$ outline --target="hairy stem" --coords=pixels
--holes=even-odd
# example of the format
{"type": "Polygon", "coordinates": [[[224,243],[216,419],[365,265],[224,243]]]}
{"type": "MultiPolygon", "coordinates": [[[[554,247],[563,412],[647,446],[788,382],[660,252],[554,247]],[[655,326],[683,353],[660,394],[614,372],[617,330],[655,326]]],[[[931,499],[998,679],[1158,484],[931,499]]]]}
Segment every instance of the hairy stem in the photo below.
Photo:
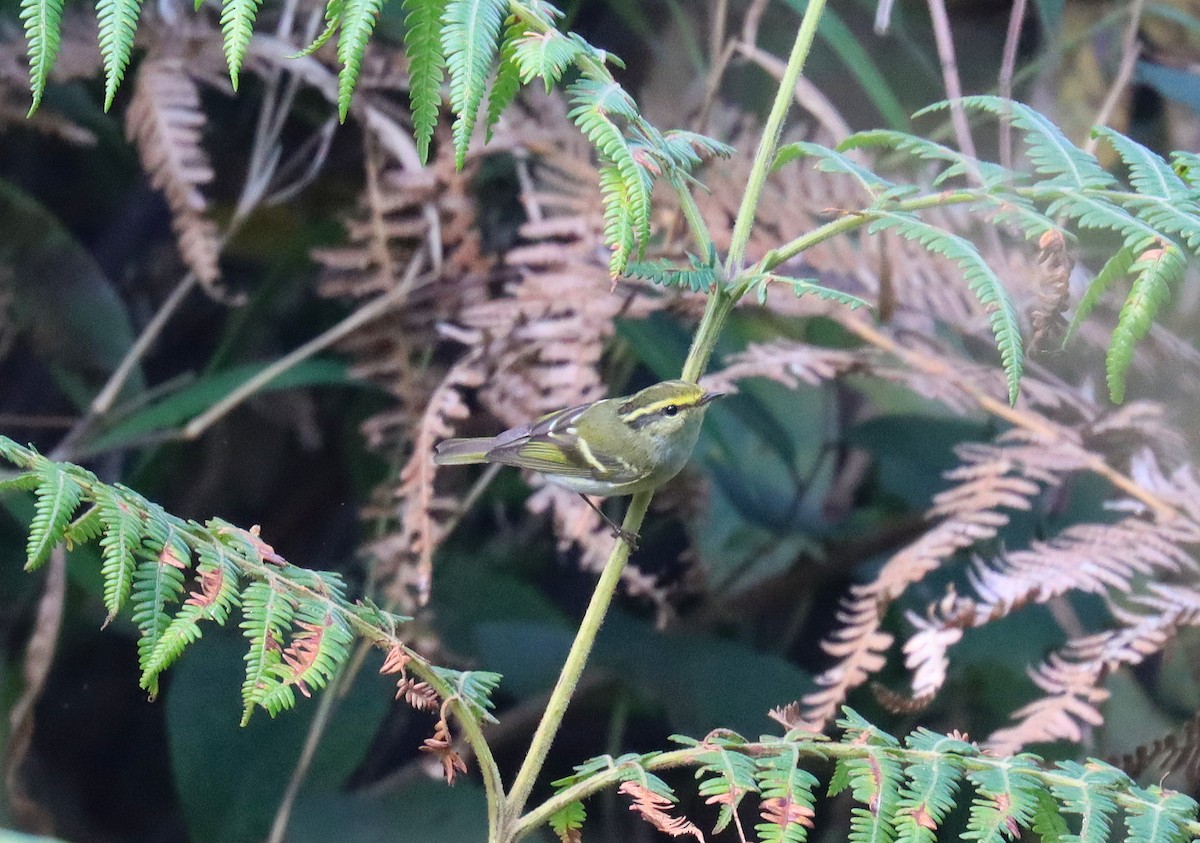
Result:
{"type": "MultiPolygon", "coordinates": [[[[630,548],[625,540],[617,540],[609,556],[541,720],[534,734],[528,751],[510,791],[506,805],[506,816],[515,819],[520,815],[543,765],[594,644],[629,557],[630,548]]],[[[633,496],[621,528],[630,533],[637,533],[652,497],[652,493],[644,492],[633,496]]],[[[516,840],[512,835],[505,835],[504,840],[516,840]]]]}

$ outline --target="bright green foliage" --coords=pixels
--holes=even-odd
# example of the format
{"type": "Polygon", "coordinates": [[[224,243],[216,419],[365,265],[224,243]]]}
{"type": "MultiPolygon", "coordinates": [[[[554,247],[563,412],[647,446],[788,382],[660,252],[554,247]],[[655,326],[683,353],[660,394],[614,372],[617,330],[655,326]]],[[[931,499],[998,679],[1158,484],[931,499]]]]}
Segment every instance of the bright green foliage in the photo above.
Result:
{"type": "Polygon", "coordinates": [[[291,625],[295,614],[295,606],[289,597],[274,589],[266,582],[253,582],[243,593],[242,600],[243,622],[239,625],[251,645],[245,657],[246,671],[242,688],[243,708],[242,725],[247,723],[255,706],[275,692],[282,682],[279,677],[284,637],[291,625]]]}
{"type": "Polygon", "coordinates": [[[97,14],[99,26],[99,44],[105,71],[105,95],[104,110],[110,109],[117,89],[122,81],[131,56],[136,28],[142,0],[97,0],[97,14]]]}
{"type": "Polygon", "coordinates": [[[339,72],[338,85],[338,99],[339,119],[344,122],[349,111],[352,95],[358,79],[365,50],[384,0],[342,0],[337,50],[338,58],[342,66],[339,72]]]}
{"type": "MultiPolygon", "coordinates": [[[[797,142],[781,146],[778,151],[772,169],[778,169],[798,159],[811,158],[817,159],[817,169],[827,173],[851,176],[858,182],[862,190],[874,201],[884,198],[898,198],[907,193],[916,193],[917,187],[908,185],[897,185],[838,151],[811,142],[797,142]]],[[[850,143],[853,138],[842,144],[850,143]]]]}
{"type": "Polygon", "coordinates": [[[663,286],[685,288],[693,292],[711,292],[715,287],[720,277],[720,269],[715,263],[715,253],[708,262],[688,253],[689,267],[679,267],[666,258],[653,261],[632,261],[626,266],[624,274],[631,277],[647,280],[663,286]]]}
{"type": "Polygon", "coordinates": [[[742,800],[747,794],[758,791],[756,762],[748,756],[735,750],[746,742],[736,738],[712,737],[705,744],[710,750],[700,756],[695,778],[701,779],[698,791],[707,803],[720,805],[718,819],[713,829],[713,834],[718,834],[728,826],[742,800]]]}
{"type": "Polygon", "coordinates": [[[914,214],[886,212],[879,215],[868,227],[870,234],[892,229],[906,239],[917,242],[930,252],[941,255],[954,262],[962,270],[969,288],[989,313],[989,320],[1007,378],[1010,401],[1015,403],[1023,367],[1022,343],[1016,308],[999,279],[970,241],[925,222],[914,214]]]}
{"type": "Polygon", "coordinates": [[[1187,263],[1180,249],[1172,244],[1146,250],[1130,268],[1135,280],[1121,311],[1106,357],[1106,376],[1112,400],[1119,403],[1123,400],[1125,385],[1124,376],[1132,361],[1135,344],[1148,333],[1154,317],[1170,295],[1169,282],[1182,276],[1187,263]]]}
{"type": "Polygon", "coordinates": [[[947,815],[954,805],[954,798],[962,778],[962,768],[954,755],[973,755],[978,752],[972,745],[960,740],[936,734],[922,727],[908,737],[905,744],[911,749],[932,755],[913,762],[904,769],[908,782],[901,791],[895,823],[898,843],[933,843],[947,815]]]}
{"type": "Polygon", "coordinates": [[[586,821],[586,812],[582,802],[575,801],[569,803],[550,817],[549,824],[555,833],[562,840],[568,840],[568,832],[581,829],[586,821]]]}
{"type": "Polygon", "coordinates": [[[141,685],[153,697],[158,694],[157,672],[148,670],[152,658],[161,644],[164,633],[172,621],[167,608],[180,602],[184,589],[184,572],[190,566],[191,550],[161,509],[155,507],[150,510],[144,547],[133,575],[131,600],[133,620],[140,630],[138,645],[139,661],[142,670],[141,685]]]}
{"type": "Polygon", "coordinates": [[[59,50],[61,38],[61,21],[63,6],[62,0],[22,0],[20,16],[24,26],[28,47],[32,101],[29,113],[35,112],[43,97],[47,78],[59,50]]]}
{"type": "Polygon", "coordinates": [[[814,295],[821,299],[841,303],[852,310],[862,307],[870,308],[870,304],[857,296],[830,288],[813,279],[801,279],[774,273],[764,273],[751,276],[749,289],[754,291],[759,304],[766,305],[769,285],[775,283],[790,287],[797,297],[808,295],[814,295]]]}
{"type": "Polygon", "coordinates": [[[521,73],[516,61],[516,50],[518,41],[526,30],[524,24],[510,21],[502,40],[497,69],[488,96],[486,131],[486,141],[491,142],[493,131],[504,111],[515,99],[521,87],[521,73]]]}
{"type": "MultiPolygon", "coordinates": [[[[101,483],[92,473],[71,464],[54,462],[0,435],[0,457],[23,470],[15,479],[0,485],[0,491],[35,491],[37,513],[30,529],[31,547],[41,560],[58,544],[77,545],[100,539],[104,599],[111,621],[128,599],[140,634],[138,648],[142,687],[155,694],[158,675],[180,657],[188,645],[201,638],[203,620],[225,624],[239,603],[244,607],[241,628],[250,645],[243,694],[247,717],[256,704],[273,714],[294,704],[294,689],[305,694],[325,686],[347,660],[355,632],[367,631],[374,642],[387,649],[402,647],[394,631],[405,620],[366,601],[348,601],[340,576],[291,566],[256,535],[215,518],[205,525],[179,519],[130,489],[101,483]],[[82,503],[88,507],[73,523],[70,515],[82,503]]],[[[458,714],[487,719],[491,695],[501,678],[495,673],[435,669],[411,651],[409,667],[445,698],[459,700],[458,714]]]]}
{"type": "Polygon", "coordinates": [[[253,25],[262,0],[225,0],[220,21],[224,38],[224,50],[227,60],[233,90],[238,91],[240,71],[253,33],[253,25]]]}
{"type": "Polygon", "coordinates": [[[344,7],[344,0],[328,0],[325,12],[325,27],[313,42],[293,56],[299,58],[311,55],[323,47],[336,33],[341,20],[342,11],[344,7]]]}
{"type": "Polygon", "coordinates": [[[1058,766],[1072,778],[1066,782],[1052,782],[1051,787],[1054,797],[1062,803],[1066,813],[1079,814],[1081,818],[1079,834],[1067,834],[1062,843],[1105,843],[1109,838],[1113,817],[1118,809],[1116,798],[1125,776],[1120,770],[1098,761],[1091,760],[1083,765],[1073,762],[1060,762],[1058,766]]]}
{"type": "Polygon", "coordinates": [[[428,160],[429,146],[436,126],[441,103],[441,87],[445,63],[441,47],[441,20],[445,7],[445,0],[404,0],[405,18],[405,44],[409,62],[410,88],[410,105],[415,137],[422,164],[428,160]]]}
{"type": "Polygon", "coordinates": [[[445,9],[441,34],[442,46],[450,76],[450,106],[455,116],[453,131],[456,167],[463,166],[478,112],[483,99],[497,50],[497,40],[508,8],[505,0],[449,0],[445,9]]]}
{"type": "Polygon", "coordinates": [[[1191,836],[1184,827],[1184,818],[1195,815],[1197,802],[1185,794],[1164,790],[1156,785],[1144,789],[1135,787],[1133,794],[1137,801],[1130,805],[1126,813],[1126,826],[1129,833],[1127,839],[1128,843],[1152,843],[1150,841],[1187,839],[1191,836]]]}
{"type": "Polygon", "coordinates": [[[851,809],[849,840],[853,843],[891,843],[895,838],[895,818],[903,772],[900,762],[887,750],[898,745],[896,739],[872,726],[856,714],[847,711],[847,716],[837,724],[846,731],[847,739],[862,744],[863,752],[857,756],[840,758],[830,786],[830,796],[848,786],[855,800],[862,804],[851,809]]]}
{"type": "Polygon", "coordinates": [[[136,565],[134,555],[141,546],[145,530],[141,514],[127,501],[118,488],[104,488],[97,490],[96,501],[104,527],[100,542],[102,553],[102,565],[101,572],[104,582],[104,599],[108,614],[107,623],[118,614],[129,595],[136,565]]]}
{"type": "Polygon", "coordinates": [[[202,632],[199,621],[210,620],[223,626],[234,607],[240,605],[238,571],[227,550],[221,544],[203,544],[198,550],[199,562],[196,570],[199,582],[197,590],[191,593],[159,636],[155,646],[149,657],[142,660],[142,688],[153,678],[175,662],[186,647],[201,637],[202,632]]]}
{"type": "Polygon", "coordinates": [[[1133,250],[1127,247],[1122,247],[1108,259],[1102,268],[1093,279],[1077,305],[1075,313],[1064,336],[1063,343],[1064,348],[1087,317],[1097,305],[1114,281],[1127,277],[1134,262],[1135,256],[1133,250]]]}
{"type": "Polygon", "coordinates": [[[35,570],[45,562],[53,548],[61,542],[72,517],[82,498],[83,490],[67,473],[50,467],[45,467],[31,474],[37,479],[35,513],[27,543],[27,553],[26,570],[35,570]]]}
{"type": "Polygon", "coordinates": [[[1021,828],[1029,828],[1038,808],[1038,794],[1041,787],[1035,776],[1038,757],[1024,754],[997,763],[988,767],[969,771],[968,775],[976,790],[976,796],[971,805],[967,832],[962,836],[982,843],[999,843],[1019,837],[1021,828]]]}
{"type": "Polygon", "coordinates": [[[999,184],[1011,176],[1011,172],[998,164],[974,159],[959,151],[924,137],[893,130],[879,129],[857,132],[839,144],[837,150],[888,148],[922,161],[938,161],[951,165],[940,171],[931,183],[936,187],[951,179],[978,176],[986,186],[999,184]]]}
{"type": "Polygon", "coordinates": [[[800,752],[794,745],[775,755],[764,756],[758,759],[756,777],[764,805],[777,809],[771,813],[783,819],[782,823],[766,819],[755,826],[759,843],[805,843],[809,826],[805,819],[811,816],[815,800],[813,790],[820,783],[814,776],[800,767],[800,752]]]}
{"type": "Polygon", "coordinates": [[[543,78],[547,94],[561,78],[565,71],[587,52],[588,45],[576,36],[565,35],[556,30],[552,29],[542,33],[528,32],[516,39],[514,46],[514,60],[519,70],[522,84],[529,84],[537,78],[543,78]]]}

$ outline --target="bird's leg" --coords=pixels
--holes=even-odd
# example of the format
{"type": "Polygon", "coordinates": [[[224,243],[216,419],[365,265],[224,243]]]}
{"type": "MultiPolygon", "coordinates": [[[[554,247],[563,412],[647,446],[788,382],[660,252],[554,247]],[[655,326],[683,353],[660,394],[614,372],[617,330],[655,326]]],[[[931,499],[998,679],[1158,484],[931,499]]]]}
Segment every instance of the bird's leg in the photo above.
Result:
{"type": "Polygon", "coordinates": [[[617,538],[623,539],[629,546],[631,551],[637,551],[640,539],[639,534],[626,531],[614,522],[586,495],[579,493],[581,498],[612,528],[612,535],[617,538]]]}

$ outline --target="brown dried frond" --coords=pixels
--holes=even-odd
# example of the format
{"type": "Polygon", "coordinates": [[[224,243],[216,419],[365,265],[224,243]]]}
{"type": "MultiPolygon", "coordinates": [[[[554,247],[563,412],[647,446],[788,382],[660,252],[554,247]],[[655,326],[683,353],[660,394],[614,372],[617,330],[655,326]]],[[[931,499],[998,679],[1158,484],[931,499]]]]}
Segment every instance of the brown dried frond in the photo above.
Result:
{"type": "Polygon", "coordinates": [[[815,811],[808,806],[785,797],[774,797],[762,800],[760,807],[760,812],[764,821],[786,830],[789,825],[798,824],[808,828],[814,828],[815,811]]]}
{"type": "Polygon", "coordinates": [[[186,58],[178,48],[168,45],[160,52],[151,53],[139,66],[131,100],[126,115],[126,133],[137,145],[141,162],[153,186],[163,192],[172,215],[172,224],[184,262],[210,292],[215,292],[219,275],[218,258],[222,246],[216,224],[205,216],[208,204],[200,188],[213,180],[214,174],[207,154],[201,145],[201,133],[207,121],[201,106],[197,85],[186,69],[186,58]]]}
{"type": "Polygon", "coordinates": [[[893,714],[911,715],[922,712],[928,708],[936,698],[936,694],[932,693],[921,695],[908,695],[894,691],[877,681],[872,681],[869,687],[877,702],[886,710],[893,714]]]}
{"type": "Polygon", "coordinates": [[[1193,791],[1200,785],[1200,711],[1179,728],[1116,758],[1110,758],[1108,762],[1118,766],[1135,779],[1152,769],[1159,777],[1178,772],[1183,774],[1189,789],[1193,791]]]}
{"type": "Polygon", "coordinates": [[[408,705],[417,710],[432,710],[438,706],[439,699],[437,693],[428,683],[405,676],[397,683],[396,699],[403,698],[408,705]]]}
{"type": "Polygon", "coordinates": [[[295,683],[298,689],[306,697],[311,697],[311,692],[305,683],[298,678],[314,664],[320,652],[320,647],[326,632],[333,623],[332,617],[327,615],[322,624],[315,624],[301,621],[296,624],[302,630],[294,635],[289,646],[281,652],[282,661],[292,670],[289,680],[295,683]]]}
{"type": "Polygon", "coordinates": [[[407,666],[412,660],[412,655],[399,645],[394,645],[388,650],[383,664],[380,669],[380,674],[385,675],[399,673],[403,674],[407,666]]]}
{"type": "Polygon", "coordinates": [[[1034,281],[1036,300],[1030,311],[1030,318],[1033,330],[1028,348],[1030,353],[1046,348],[1050,344],[1061,340],[1066,331],[1067,323],[1064,314],[1070,302],[1070,277],[1075,261],[1068,248],[1066,240],[1061,231],[1053,228],[1043,233],[1039,241],[1039,249],[1036,259],[1036,273],[1034,281]]]}
{"type": "Polygon", "coordinates": [[[435,731],[432,737],[425,739],[419,751],[430,753],[441,762],[443,775],[448,785],[453,785],[458,773],[466,773],[468,769],[464,760],[453,748],[453,743],[447,720],[446,706],[443,706],[439,720],[435,725],[435,731]]]}
{"type": "Polygon", "coordinates": [[[668,798],[655,793],[645,786],[635,781],[625,781],[618,789],[619,793],[629,796],[633,801],[629,810],[639,813],[644,820],[660,831],[672,837],[692,836],[703,843],[704,836],[698,827],[684,817],[675,817],[668,812],[675,807],[668,798]]]}

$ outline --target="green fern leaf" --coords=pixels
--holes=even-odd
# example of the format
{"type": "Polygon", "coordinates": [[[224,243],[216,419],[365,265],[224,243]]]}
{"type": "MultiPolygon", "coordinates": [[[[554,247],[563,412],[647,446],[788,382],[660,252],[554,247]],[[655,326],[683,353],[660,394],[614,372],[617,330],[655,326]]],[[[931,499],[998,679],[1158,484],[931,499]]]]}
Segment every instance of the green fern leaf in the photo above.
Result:
{"type": "Polygon", "coordinates": [[[122,81],[130,59],[142,0],[97,0],[97,12],[99,27],[99,44],[105,71],[105,111],[110,110],[117,89],[122,81]]]}
{"type": "Polygon", "coordinates": [[[832,788],[848,786],[855,800],[861,804],[851,810],[849,843],[891,843],[895,838],[894,822],[902,773],[900,763],[886,751],[899,745],[895,738],[872,725],[851,709],[843,709],[844,715],[837,725],[845,731],[844,741],[862,745],[863,753],[856,757],[844,757],[838,760],[831,783],[831,794],[835,792],[832,788]]]}
{"type": "Polygon", "coordinates": [[[455,117],[452,131],[454,140],[456,166],[461,169],[464,163],[476,119],[497,50],[497,42],[502,24],[507,12],[507,3],[502,0],[450,0],[445,9],[441,34],[442,46],[450,78],[450,105],[455,117]]]}
{"type": "Polygon", "coordinates": [[[1019,838],[1021,828],[1029,828],[1038,809],[1040,786],[1036,777],[1037,769],[1036,756],[1023,754],[1004,760],[997,760],[987,768],[969,771],[968,776],[978,792],[970,808],[967,831],[962,835],[963,839],[975,840],[981,843],[1001,843],[1019,838]]]}
{"type": "Polygon", "coordinates": [[[1098,127],[1093,130],[1093,136],[1104,138],[1118,154],[1129,170],[1129,181],[1139,193],[1149,197],[1173,200],[1194,200],[1197,194],[1179,176],[1167,161],[1141,144],[1108,127],[1098,127]]]}
{"type": "Polygon", "coordinates": [[[599,171],[599,183],[602,201],[604,228],[604,241],[611,251],[609,268],[610,274],[614,277],[627,269],[632,255],[637,249],[637,242],[630,216],[625,182],[618,168],[611,164],[603,164],[599,171]]]}
{"type": "Polygon", "coordinates": [[[710,745],[716,744],[715,748],[699,756],[696,777],[703,779],[698,788],[699,795],[705,798],[706,804],[719,804],[719,813],[712,834],[719,834],[729,826],[740,803],[746,794],[758,790],[756,777],[757,766],[754,760],[745,754],[729,750],[744,741],[714,740],[709,741],[710,745]]]}
{"type": "Polygon", "coordinates": [[[441,87],[445,65],[441,43],[441,20],[446,4],[445,0],[404,0],[405,20],[405,47],[409,62],[410,90],[410,106],[415,136],[422,165],[428,161],[429,146],[435,130],[441,105],[441,87]]]}
{"type": "Polygon", "coordinates": [[[776,283],[790,287],[797,297],[813,295],[823,300],[834,301],[847,306],[852,310],[862,307],[870,309],[871,305],[857,296],[827,287],[812,279],[802,279],[771,273],[767,273],[750,277],[748,290],[753,289],[759,304],[766,305],[769,284],[776,283]]]}
{"type": "Polygon", "coordinates": [[[35,490],[39,484],[40,479],[37,473],[30,471],[0,480],[0,495],[14,491],[23,491],[27,492],[35,490]]]}
{"type": "Polygon", "coordinates": [[[157,671],[148,670],[153,656],[161,643],[163,634],[172,621],[166,607],[180,602],[184,589],[184,571],[190,565],[191,550],[161,509],[155,508],[150,513],[142,558],[134,571],[131,597],[132,617],[140,632],[138,643],[139,662],[142,672],[140,684],[153,698],[158,693],[157,671]]]}
{"type": "MultiPolygon", "coordinates": [[[[1078,189],[1092,188],[1099,189],[1114,186],[1117,182],[1099,163],[1095,158],[1072,144],[1055,124],[1036,110],[1018,102],[994,96],[969,96],[958,100],[965,109],[989,112],[1000,119],[1008,119],[1023,132],[1028,149],[1029,158],[1038,173],[1051,176],[1050,183],[1062,183],[1078,189]]],[[[950,102],[942,102],[919,111],[915,116],[950,108],[950,102]]]]}
{"type": "Polygon", "coordinates": [[[1125,389],[1125,374],[1132,362],[1135,346],[1148,333],[1154,317],[1170,295],[1169,283],[1183,276],[1187,264],[1181,250],[1176,245],[1164,243],[1160,246],[1144,251],[1130,268],[1130,272],[1136,276],[1119,316],[1106,357],[1106,376],[1111,400],[1117,403],[1123,402],[1125,389]]]}
{"type": "Polygon", "coordinates": [[[799,767],[800,755],[798,748],[793,745],[784,747],[778,755],[759,758],[757,776],[761,799],[761,810],[764,821],[755,825],[759,843],[805,843],[813,814],[815,799],[813,790],[819,783],[815,777],[799,767]]]}
{"type": "Polygon", "coordinates": [[[731,146],[701,134],[684,130],[668,130],[657,141],[660,153],[669,168],[688,173],[708,158],[729,158],[737,151],[731,146]]]}
{"type": "Polygon", "coordinates": [[[1062,230],[1054,220],[1036,208],[1034,204],[1023,197],[1013,193],[999,191],[995,194],[982,194],[979,201],[971,205],[970,209],[973,214],[988,215],[996,225],[1012,225],[1018,228],[1027,240],[1038,240],[1044,234],[1050,231],[1056,231],[1069,241],[1076,242],[1077,238],[1069,232],[1062,230]]]}
{"type": "Polygon", "coordinates": [[[1069,781],[1052,780],[1051,790],[1065,812],[1080,815],[1079,834],[1065,834],[1062,843],[1105,843],[1109,840],[1113,818],[1118,809],[1116,798],[1117,789],[1130,781],[1122,771],[1098,761],[1092,760],[1082,765],[1072,761],[1058,762],[1057,767],[1068,775],[1069,781]]]}
{"type": "Polygon", "coordinates": [[[1065,820],[1060,813],[1058,804],[1050,793],[1044,790],[1038,790],[1038,806],[1031,824],[1032,829],[1042,843],[1065,843],[1070,836],[1070,831],[1065,820]]]}
{"type": "Polygon", "coordinates": [[[349,657],[349,648],[353,641],[353,634],[341,618],[328,612],[324,603],[302,603],[295,617],[295,631],[290,645],[282,651],[279,662],[271,667],[278,681],[256,701],[272,717],[294,705],[296,699],[291,689],[296,688],[308,698],[313,690],[324,688],[349,657]]]}
{"type": "Polygon", "coordinates": [[[1185,794],[1165,790],[1158,786],[1151,786],[1145,789],[1134,787],[1132,793],[1136,800],[1126,808],[1126,826],[1129,832],[1127,843],[1190,843],[1194,837],[1185,826],[1196,818],[1197,802],[1185,794]]]}
{"type": "Polygon", "coordinates": [[[83,490],[63,467],[49,461],[42,461],[32,474],[37,477],[35,513],[27,541],[27,559],[24,570],[33,571],[40,567],[49,557],[52,550],[63,541],[65,532],[72,517],[82,498],[83,490]]]}
{"type": "Polygon", "coordinates": [[[224,38],[224,48],[233,89],[238,90],[240,73],[253,33],[253,27],[261,0],[225,0],[220,21],[224,38]]]}
{"type": "Polygon", "coordinates": [[[91,506],[85,513],[74,520],[67,528],[63,537],[68,550],[88,544],[100,536],[103,530],[103,522],[100,516],[100,512],[98,506],[91,506]]]}
{"type": "Polygon", "coordinates": [[[369,40],[384,0],[342,0],[341,17],[337,49],[340,66],[338,81],[338,98],[339,120],[344,123],[349,111],[353,93],[361,70],[361,63],[369,40]]]}
{"type": "Polygon", "coordinates": [[[434,666],[432,671],[454,689],[453,693],[473,715],[482,721],[497,722],[490,712],[494,705],[490,697],[501,681],[501,675],[493,672],[483,671],[460,671],[434,666]]]}
{"type": "Polygon", "coordinates": [[[933,843],[948,813],[954,806],[954,796],[958,789],[962,775],[962,766],[958,756],[977,754],[976,748],[966,742],[933,733],[921,727],[907,738],[906,744],[910,749],[929,754],[928,759],[911,763],[906,768],[908,783],[903,789],[898,803],[895,823],[898,843],[933,843]]]}
{"type": "Polygon", "coordinates": [[[1071,322],[1064,336],[1063,349],[1097,305],[1114,281],[1127,277],[1136,255],[1132,249],[1124,247],[1116,252],[1105,264],[1090,283],[1079,303],[1071,322]]]}
{"type": "Polygon", "coordinates": [[[289,57],[295,59],[310,56],[322,48],[332,37],[337,31],[340,26],[342,13],[344,6],[344,0],[328,0],[325,12],[326,26],[318,36],[308,45],[303,49],[289,57]]]}
{"type": "Polygon", "coordinates": [[[784,145],[779,148],[771,170],[776,170],[799,158],[817,158],[817,169],[823,172],[851,176],[857,181],[865,193],[874,201],[884,197],[897,198],[905,193],[916,192],[916,186],[898,186],[839,152],[815,143],[805,142],[797,142],[784,145]]]}
{"type": "Polygon", "coordinates": [[[1200,154],[1184,151],[1174,151],[1170,153],[1172,169],[1192,188],[1200,188],[1200,154]]]}
{"type": "Polygon", "coordinates": [[[999,351],[1008,382],[1010,403],[1015,403],[1023,368],[1021,335],[1015,306],[998,278],[972,244],[965,239],[924,222],[914,215],[882,211],[867,229],[871,234],[884,230],[894,230],[906,239],[917,242],[930,252],[941,255],[954,262],[962,271],[969,288],[989,313],[989,320],[999,351]]]}
{"type": "Polygon", "coordinates": [[[1121,234],[1124,239],[1124,245],[1139,252],[1147,248],[1161,233],[1124,209],[1097,194],[1069,191],[1051,203],[1046,210],[1047,217],[1074,219],[1082,229],[1109,230],[1121,234]]]}
{"type": "Polygon", "coordinates": [[[134,554],[141,546],[144,534],[142,516],[115,489],[99,488],[94,494],[104,528],[100,541],[102,556],[101,572],[104,582],[104,599],[108,614],[105,624],[111,621],[121,609],[130,593],[136,564],[134,554]]]}
{"type": "MultiPolygon", "coordinates": [[[[243,707],[242,726],[248,723],[254,708],[267,695],[275,693],[281,684],[276,671],[282,660],[282,640],[295,615],[295,607],[290,598],[272,588],[269,582],[252,582],[242,594],[243,621],[239,625],[251,646],[245,657],[246,673],[242,688],[243,707]]],[[[284,688],[283,695],[291,694],[291,688],[284,688]]]]}
{"type": "Polygon", "coordinates": [[[680,267],[670,260],[665,258],[654,261],[632,261],[626,266],[624,274],[630,277],[648,280],[661,286],[686,288],[694,292],[705,292],[714,289],[720,276],[717,266],[703,263],[696,257],[689,254],[690,267],[680,267]]]}
{"type": "Polygon", "coordinates": [[[586,813],[583,803],[578,801],[573,801],[551,815],[548,822],[552,829],[559,838],[564,841],[568,840],[570,832],[581,830],[586,820],[586,813]]]}
{"type": "Polygon", "coordinates": [[[141,680],[142,687],[146,687],[149,678],[162,672],[177,660],[186,647],[202,637],[200,621],[209,620],[223,626],[234,608],[239,604],[239,585],[237,568],[226,549],[216,541],[202,543],[197,550],[199,561],[196,571],[199,583],[197,590],[192,592],[161,634],[155,648],[146,661],[141,680]]]}
{"type": "Polygon", "coordinates": [[[837,145],[838,152],[854,149],[883,148],[891,149],[918,160],[941,162],[949,165],[940,171],[932,180],[932,185],[936,187],[953,178],[966,178],[978,173],[985,187],[993,187],[1017,179],[1019,175],[997,164],[973,158],[959,151],[923,137],[893,130],[879,129],[854,133],[837,145]]]}
{"type": "Polygon", "coordinates": [[[1200,204],[1180,198],[1172,199],[1154,197],[1150,198],[1138,196],[1126,200],[1125,206],[1130,209],[1143,221],[1158,232],[1167,235],[1175,235],[1181,238],[1193,253],[1200,254],[1200,204]]]}
{"type": "Polygon", "coordinates": [[[24,26],[28,49],[30,84],[32,99],[29,116],[37,110],[44,94],[49,72],[53,65],[60,47],[61,35],[62,0],[22,0],[20,16],[24,26]]]}
{"type": "Polygon", "coordinates": [[[497,70],[488,94],[486,133],[486,142],[492,141],[493,131],[503,113],[514,100],[520,89],[521,84],[520,73],[515,57],[517,40],[527,31],[524,24],[518,20],[510,23],[502,40],[497,70]]]}
{"type": "Polygon", "coordinates": [[[554,29],[542,33],[528,32],[518,38],[514,45],[514,57],[522,82],[527,85],[537,78],[543,79],[548,94],[565,72],[585,51],[586,46],[554,29]]]}

